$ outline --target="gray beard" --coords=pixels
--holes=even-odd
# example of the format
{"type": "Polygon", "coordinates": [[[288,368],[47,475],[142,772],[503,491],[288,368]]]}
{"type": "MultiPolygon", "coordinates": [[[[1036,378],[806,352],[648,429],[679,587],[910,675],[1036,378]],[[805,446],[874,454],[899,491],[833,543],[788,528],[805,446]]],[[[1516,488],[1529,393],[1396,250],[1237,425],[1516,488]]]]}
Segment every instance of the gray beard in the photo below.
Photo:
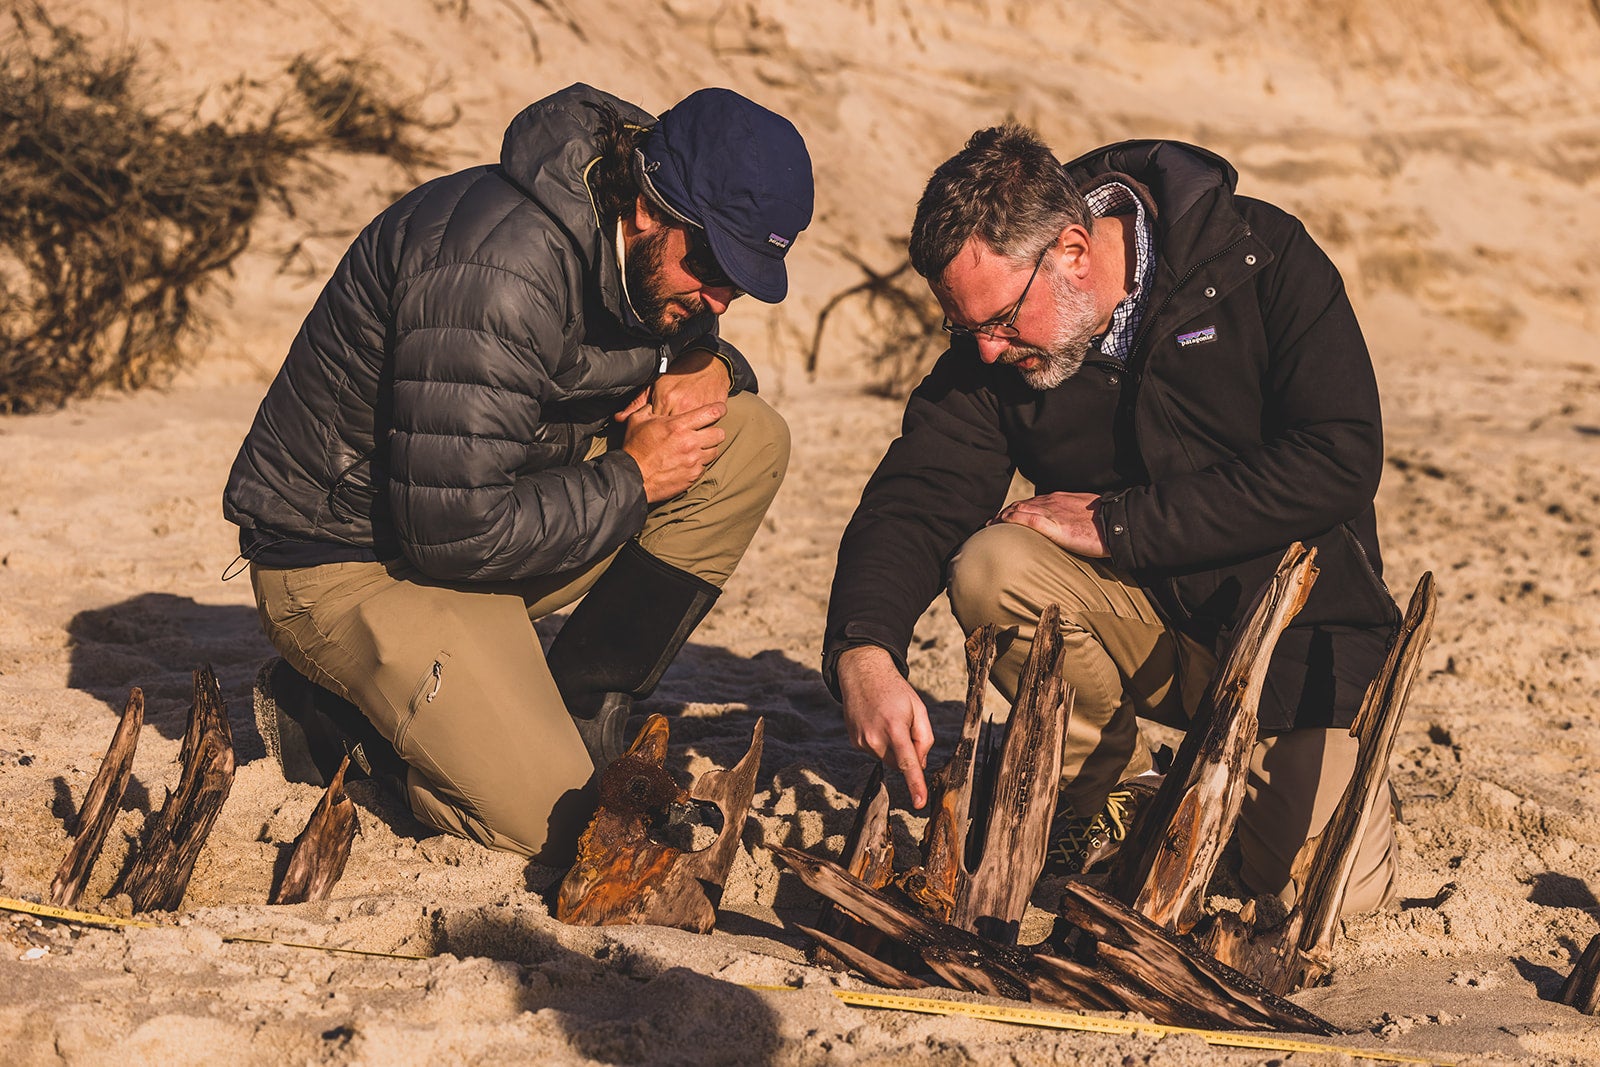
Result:
{"type": "Polygon", "coordinates": [[[1098,324],[1092,294],[1082,291],[1051,274],[1049,278],[1050,292],[1057,318],[1057,329],[1046,347],[1012,344],[1001,361],[1009,365],[1031,357],[1040,360],[1041,366],[1033,369],[1015,368],[1026,384],[1035,391],[1046,391],[1060,386],[1080,369],[1085,359],[1098,324]]]}

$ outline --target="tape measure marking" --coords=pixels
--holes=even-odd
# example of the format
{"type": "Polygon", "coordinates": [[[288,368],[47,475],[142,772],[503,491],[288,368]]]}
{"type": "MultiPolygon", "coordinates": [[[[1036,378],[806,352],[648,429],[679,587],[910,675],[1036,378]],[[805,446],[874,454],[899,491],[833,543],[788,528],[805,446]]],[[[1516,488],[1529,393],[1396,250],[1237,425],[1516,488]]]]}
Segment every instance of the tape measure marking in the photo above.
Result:
{"type": "MultiPolygon", "coordinates": [[[[1429,1065],[1433,1067],[1454,1067],[1453,1062],[1403,1055],[1351,1046],[1315,1043],[1263,1035],[1207,1030],[1128,1020],[1104,1018],[1044,1009],[993,1005],[915,997],[899,994],[829,989],[830,993],[843,1003],[853,1006],[940,1015],[959,1015],[999,1022],[1048,1028],[1122,1035],[1141,1033],[1194,1035],[1214,1046],[1243,1048],[1255,1050],[1318,1053],[1342,1053],[1356,1058],[1392,1063],[1429,1065]]],[[[799,991],[795,986],[748,985],[750,989],[764,991],[799,991]]]]}

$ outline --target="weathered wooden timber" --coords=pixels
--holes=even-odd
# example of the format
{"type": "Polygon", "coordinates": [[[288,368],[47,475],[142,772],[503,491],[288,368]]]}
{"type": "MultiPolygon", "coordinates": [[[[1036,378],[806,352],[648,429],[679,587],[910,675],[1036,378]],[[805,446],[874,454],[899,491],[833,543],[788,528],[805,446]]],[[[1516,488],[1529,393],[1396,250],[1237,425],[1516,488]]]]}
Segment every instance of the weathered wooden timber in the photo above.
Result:
{"type": "Polygon", "coordinates": [[[359,826],[355,806],[344,790],[345,777],[351,758],[346,754],[294,845],[290,860],[280,884],[268,901],[272,904],[291,904],[325,899],[342,876],[359,826]]]}
{"type": "Polygon", "coordinates": [[[134,686],[130,693],[107,751],[78,811],[72,832],[72,842],[51,884],[49,898],[50,904],[69,909],[75,907],[120,806],[130,774],[145,708],[142,690],[134,686]]]}
{"type": "Polygon", "coordinates": [[[715,925],[715,907],[735,855],[752,797],[763,745],[764,719],[756,722],[749,751],[732,770],[713,770],[703,774],[688,792],[681,789],[664,768],[669,731],[665,717],[652,714],[626,754],[609,767],[601,777],[599,807],[579,842],[578,859],[559,887],[556,917],[573,925],[643,924],[673,926],[705,934],[715,925]],[[724,821],[713,844],[702,850],[687,853],[650,837],[650,826],[692,799],[716,804],[724,821]]]}
{"type": "Polygon", "coordinates": [[[180,905],[202,847],[230,791],[235,771],[235,754],[226,709],[216,677],[208,665],[194,671],[194,694],[180,756],[182,771],[177,791],[170,789],[135,860],[113,888],[113,893],[128,892],[135,911],[174,910],[180,905]]]}
{"type": "Polygon", "coordinates": [[[1586,1014],[1593,1015],[1600,1014],[1600,935],[1595,935],[1581,955],[1563,986],[1558,997],[1560,1002],[1574,1007],[1586,1014]]]}
{"type": "Polygon", "coordinates": [[[1204,893],[1242,806],[1248,765],[1257,734],[1257,710],[1270,657],[1279,636],[1306,601],[1316,577],[1315,552],[1297,542],[1288,548],[1273,578],[1258,593],[1231,650],[1219,668],[1162,787],[1139,814],[1131,838],[1113,863],[1109,884],[1112,894],[1161,926],[1178,933],[1187,933],[1201,917],[1204,893]]]}
{"type": "MultiPolygon", "coordinates": [[[[890,802],[882,763],[875,763],[858,799],[856,816],[841,853],[843,865],[855,877],[875,889],[884,886],[892,876],[894,851],[888,818],[890,802]]],[[[864,955],[868,960],[881,943],[882,936],[831,902],[824,902],[814,927],[800,927],[817,942],[808,952],[808,958],[813,964],[839,970],[856,965],[853,958],[864,955]],[[832,945],[840,941],[848,947],[849,952],[834,952],[832,945]]]]}
{"type": "MultiPolygon", "coordinates": [[[[895,890],[873,890],[833,863],[784,847],[774,849],[776,857],[814,890],[917,953],[927,968],[955,988],[1073,1009],[1139,1012],[1161,1024],[1337,1034],[1334,1026],[1232,973],[1118,902],[1085,886],[1070,883],[1068,913],[1078,926],[1099,937],[1097,966],[1054,955],[1043,947],[1023,948],[1001,943],[926,916],[895,890]]],[[[901,988],[916,978],[874,960],[852,958],[853,945],[834,945],[870,979],[901,988]]]]}
{"type": "Polygon", "coordinates": [[[1295,906],[1280,926],[1258,931],[1248,914],[1238,918],[1220,914],[1202,936],[1203,945],[1218,959],[1247,974],[1275,992],[1286,993],[1316,982],[1327,972],[1345,893],[1365,826],[1375,808],[1389,804],[1383,788],[1394,743],[1432,628],[1436,602],[1432,573],[1420,577],[1383,668],[1371,683],[1350,732],[1358,738],[1358,752],[1351,780],[1324,830],[1304,843],[1293,865],[1292,875],[1297,890],[1295,906]]]}

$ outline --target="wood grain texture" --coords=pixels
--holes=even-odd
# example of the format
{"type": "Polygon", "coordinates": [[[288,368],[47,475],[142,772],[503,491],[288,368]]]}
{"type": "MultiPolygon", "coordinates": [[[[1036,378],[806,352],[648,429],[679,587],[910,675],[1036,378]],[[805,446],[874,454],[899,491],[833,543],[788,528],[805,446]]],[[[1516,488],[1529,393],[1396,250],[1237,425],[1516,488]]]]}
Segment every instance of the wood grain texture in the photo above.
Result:
{"type": "Polygon", "coordinates": [[[69,908],[75,907],[121,804],[129,777],[145,710],[143,691],[135,686],[130,693],[105,756],[86,794],[75,821],[72,842],[51,884],[48,902],[58,907],[69,908]]]}

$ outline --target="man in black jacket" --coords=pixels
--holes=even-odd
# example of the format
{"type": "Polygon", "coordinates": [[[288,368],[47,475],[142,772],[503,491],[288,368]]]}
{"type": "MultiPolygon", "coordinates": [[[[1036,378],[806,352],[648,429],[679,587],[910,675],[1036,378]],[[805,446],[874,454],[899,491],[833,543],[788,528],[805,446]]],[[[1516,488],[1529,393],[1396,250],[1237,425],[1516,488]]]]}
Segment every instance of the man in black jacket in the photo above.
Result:
{"type": "MultiPolygon", "coordinates": [[[[1380,411],[1371,361],[1336,269],[1291,215],[1234,192],[1236,172],[1213,153],[1173,142],[1129,142],[1097,150],[1063,167],[1029,129],[1011,125],[980,131],[932,176],[917,209],[910,255],[943,307],[952,345],[910,398],[901,433],[874,474],[841,542],[825,640],[824,667],[857,745],[896,763],[917,807],[927,800],[922,770],[933,739],[925,707],[903,675],[913,623],[942,587],[965,631],[992,621],[1007,629],[991,679],[1011,699],[1041,610],[1052,601],[1063,605],[1064,670],[1077,695],[1063,751],[1063,802],[1056,835],[1120,833],[1117,802],[1153,771],[1137,718],[1184,727],[1247,604],[1293,540],[1316,547],[1321,574],[1307,605],[1280,641],[1270,666],[1239,832],[1243,879],[1252,890],[1293,897],[1288,868],[1298,847],[1325,824],[1353,768],[1355,745],[1347,730],[1399,619],[1382,579],[1372,504],[1382,467],[1380,411]],[[1037,495],[1005,504],[1014,472],[1031,481],[1037,495]]],[[[1394,864],[1389,813],[1381,810],[1366,827],[1344,907],[1351,912],[1377,907],[1392,895],[1394,864]]]]}
{"type": "Polygon", "coordinates": [[[236,459],[224,497],[225,515],[239,526],[264,627],[283,660],[262,671],[256,711],[264,741],[292,781],[326,781],[343,754],[398,786],[419,820],[495,847],[556,860],[570,849],[587,816],[586,783],[621,747],[630,702],[650,692],[741,558],[785,472],[789,440],[783,420],[758,397],[747,362],[717,334],[717,319],[741,292],[776,303],[787,291],[784,256],[812,215],[811,160],[789,121],[726,89],[700,89],[659,118],[582,84],[530,105],[507,128],[500,161],[426,182],[379,215],[357,238],[310,312],[236,459]],[[545,656],[531,622],[585,595],[545,656]]]}

